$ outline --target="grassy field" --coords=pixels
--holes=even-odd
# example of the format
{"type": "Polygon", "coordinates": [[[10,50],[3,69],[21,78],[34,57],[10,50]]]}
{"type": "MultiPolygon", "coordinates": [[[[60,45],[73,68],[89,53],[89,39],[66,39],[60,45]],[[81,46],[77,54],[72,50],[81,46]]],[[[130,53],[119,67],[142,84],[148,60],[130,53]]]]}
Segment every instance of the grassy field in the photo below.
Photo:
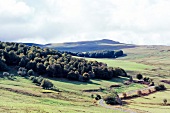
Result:
{"type": "MultiPolygon", "coordinates": [[[[114,111],[104,108],[92,103],[92,99],[89,97],[85,95],[81,95],[69,91],[68,89],[59,93],[58,92],[48,91],[47,95],[41,92],[45,92],[44,90],[32,83],[31,82],[31,81],[21,77],[16,77],[16,80],[14,81],[9,80],[5,79],[0,79],[0,112],[8,112],[13,113],[11,112],[16,112],[29,113],[27,112],[35,113],[39,112],[40,113],[54,113],[58,112],[67,113],[79,113],[83,112],[92,113],[99,113],[104,112],[113,113],[114,111]],[[55,97],[51,95],[59,95],[55,97]],[[34,97],[29,95],[34,94],[34,97]]],[[[60,84],[60,82],[57,83],[57,81],[51,80],[54,84],[60,84]]],[[[119,111],[115,111],[115,113],[122,113],[119,111]]],[[[65,86],[66,85],[62,86],[65,87],[65,86]]],[[[73,86],[76,87],[78,86],[73,86]]]]}
{"type": "Polygon", "coordinates": [[[95,60],[99,62],[104,62],[105,63],[110,67],[119,67],[124,69],[128,71],[145,71],[147,69],[151,69],[154,67],[152,66],[143,64],[130,61],[121,60],[113,59],[98,59],[90,58],[86,58],[87,60],[94,61],[95,60]]]}

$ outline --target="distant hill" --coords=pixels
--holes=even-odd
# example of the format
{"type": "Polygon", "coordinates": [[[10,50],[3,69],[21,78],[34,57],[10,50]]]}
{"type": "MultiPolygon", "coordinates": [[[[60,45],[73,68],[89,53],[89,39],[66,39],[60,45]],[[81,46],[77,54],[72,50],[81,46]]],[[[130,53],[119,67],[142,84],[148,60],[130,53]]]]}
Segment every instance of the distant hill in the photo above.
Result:
{"type": "MultiPolygon", "coordinates": [[[[136,45],[128,44],[126,44],[115,41],[107,39],[102,39],[102,40],[86,41],[73,42],[59,43],[52,43],[44,45],[40,45],[39,43],[38,46],[43,47],[47,47],[62,51],[80,52],[94,51],[101,50],[119,50],[125,48],[131,48],[136,47],[136,45]]],[[[37,45],[37,44],[29,43],[25,43],[25,44],[30,46],[33,45],[37,45]]]]}

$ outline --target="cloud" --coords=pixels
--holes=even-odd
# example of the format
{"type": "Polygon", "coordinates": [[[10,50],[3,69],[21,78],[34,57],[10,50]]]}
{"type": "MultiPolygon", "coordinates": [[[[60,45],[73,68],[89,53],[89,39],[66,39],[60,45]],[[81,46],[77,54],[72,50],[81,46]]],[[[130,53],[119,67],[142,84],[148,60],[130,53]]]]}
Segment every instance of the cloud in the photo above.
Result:
{"type": "Polygon", "coordinates": [[[70,41],[91,40],[107,38],[110,39],[126,43],[143,44],[159,44],[170,45],[170,32],[169,34],[170,26],[170,12],[169,14],[170,6],[170,1],[166,0],[131,0],[130,2],[126,0],[71,0],[38,0],[34,1],[22,0],[0,0],[0,40],[5,41],[31,42],[42,43],[49,43],[70,41]]]}

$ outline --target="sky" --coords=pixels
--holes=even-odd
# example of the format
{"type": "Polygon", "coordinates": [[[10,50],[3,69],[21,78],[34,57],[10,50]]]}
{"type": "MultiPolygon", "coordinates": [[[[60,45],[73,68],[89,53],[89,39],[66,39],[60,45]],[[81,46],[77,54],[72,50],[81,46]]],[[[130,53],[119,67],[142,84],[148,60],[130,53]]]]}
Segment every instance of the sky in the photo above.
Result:
{"type": "Polygon", "coordinates": [[[39,43],[39,44],[54,43],[82,41],[90,40],[109,39],[125,43],[145,45],[170,45],[170,0],[0,0],[0,41],[26,42],[39,43]]]}

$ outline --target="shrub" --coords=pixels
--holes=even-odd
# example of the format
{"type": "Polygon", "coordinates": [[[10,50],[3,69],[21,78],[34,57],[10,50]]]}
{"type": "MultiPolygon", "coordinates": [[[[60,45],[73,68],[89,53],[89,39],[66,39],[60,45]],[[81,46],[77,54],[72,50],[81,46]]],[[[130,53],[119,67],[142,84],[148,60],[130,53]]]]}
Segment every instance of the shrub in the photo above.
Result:
{"type": "Polygon", "coordinates": [[[137,73],[136,78],[140,80],[141,78],[142,80],[143,76],[142,74],[138,74],[137,73]]]}
{"type": "Polygon", "coordinates": [[[163,99],[164,104],[166,105],[167,103],[167,99],[163,99]]]}
{"type": "Polygon", "coordinates": [[[31,80],[35,79],[35,76],[30,76],[29,79],[31,80]]]}
{"type": "Polygon", "coordinates": [[[69,80],[79,80],[79,72],[75,71],[77,72],[75,72],[71,70],[68,74],[67,77],[69,80]]]}
{"type": "Polygon", "coordinates": [[[117,100],[118,98],[117,94],[116,93],[112,93],[110,94],[109,94],[105,96],[103,97],[105,98],[103,98],[107,105],[108,104],[114,105],[119,104],[117,100]]]}
{"type": "Polygon", "coordinates": [[[46,67],[42,64],[44,63],[37,63],[37,68],[36,66],[37,70],[37,73],[40,74],[45,74],[46,72],[46,67]]]}
{"type": "Polygon", "coordinates": [[[54,86],[53,83],[46,79],[43,79],[40,86],[44,88],[45,89],[50,89],[54,86]]]}
{"type": "Polygon", "coordinates": [[[37,83],[39,85],[38,81],[38,77],[34,77],[32,81],[33,83],[37,83]]]}
{"type": "Polygon", "coordinates": [[[3,76],[8,77],[10,74],[7,72],[3,72],[3,76]]]}
{"type": "Polygon", "coordinates": [[[0,58],[0,71],[8,71],[9,69],[9,68],[0,58]]]}
{"type": "Polygon", "coordinates": [[[161,90],[166,90],[166,87],[162,84],[159,85],[160,89],[161,90]]]}
{"type": "Polygon", "coordinates": [[[19,74],[17,75],[25,76],[27,72],[25,71],[28,71],[24,68],[21,67],[19,68],[17,73],[19,74]]]}
{"type": "Polygon", "coordinates": [[[34,75],[34,71],[31,69],[29,70],[28,70],[27,74],[30,76],[34,75]]]}
{"type": "Polygon", "coordinates": [[[162,90],[166,90],[166,87],[162,84],[157,85],[159,86],[155,86],[155,90],[158,91],[162,90]]]}
{"type": "Polygon", "coordinates": [[[138,96],[141,96],[142,95],[142,91],[140,90],[138,90],[137,93],[138,96]]]}
{"type": "Polygon", "coordinates": [[[149,86],[154,86],[155,85],[153,81],[149,86]]]}
{"type": "Polygon", "coordinates": [[[44,78],[40,76],[37,78],[38,85],[39,83],[39,86],[42,82],[44,78]]]}
{"type": "Polygon", "coordinates": [[[127,95],[124,91],[123,96],[125,99],[127,96],[127,95]]]}
{"type": "Polygon", "coordinates": [[[94,98],[94,94],[91,94],[91,98],[94,98]]]}
{"type": "Polygon", "coordinates": [[[90,80],[90,75],[89,74],[85,72],[82,77],[83,81],[86,82],[90,80]]]}
{"type": "Polygon", "coordinates": [[[150,77],[149,79],[149,77],[145,77],[142,79],[146,82],[149,82],[150,77]]]}

